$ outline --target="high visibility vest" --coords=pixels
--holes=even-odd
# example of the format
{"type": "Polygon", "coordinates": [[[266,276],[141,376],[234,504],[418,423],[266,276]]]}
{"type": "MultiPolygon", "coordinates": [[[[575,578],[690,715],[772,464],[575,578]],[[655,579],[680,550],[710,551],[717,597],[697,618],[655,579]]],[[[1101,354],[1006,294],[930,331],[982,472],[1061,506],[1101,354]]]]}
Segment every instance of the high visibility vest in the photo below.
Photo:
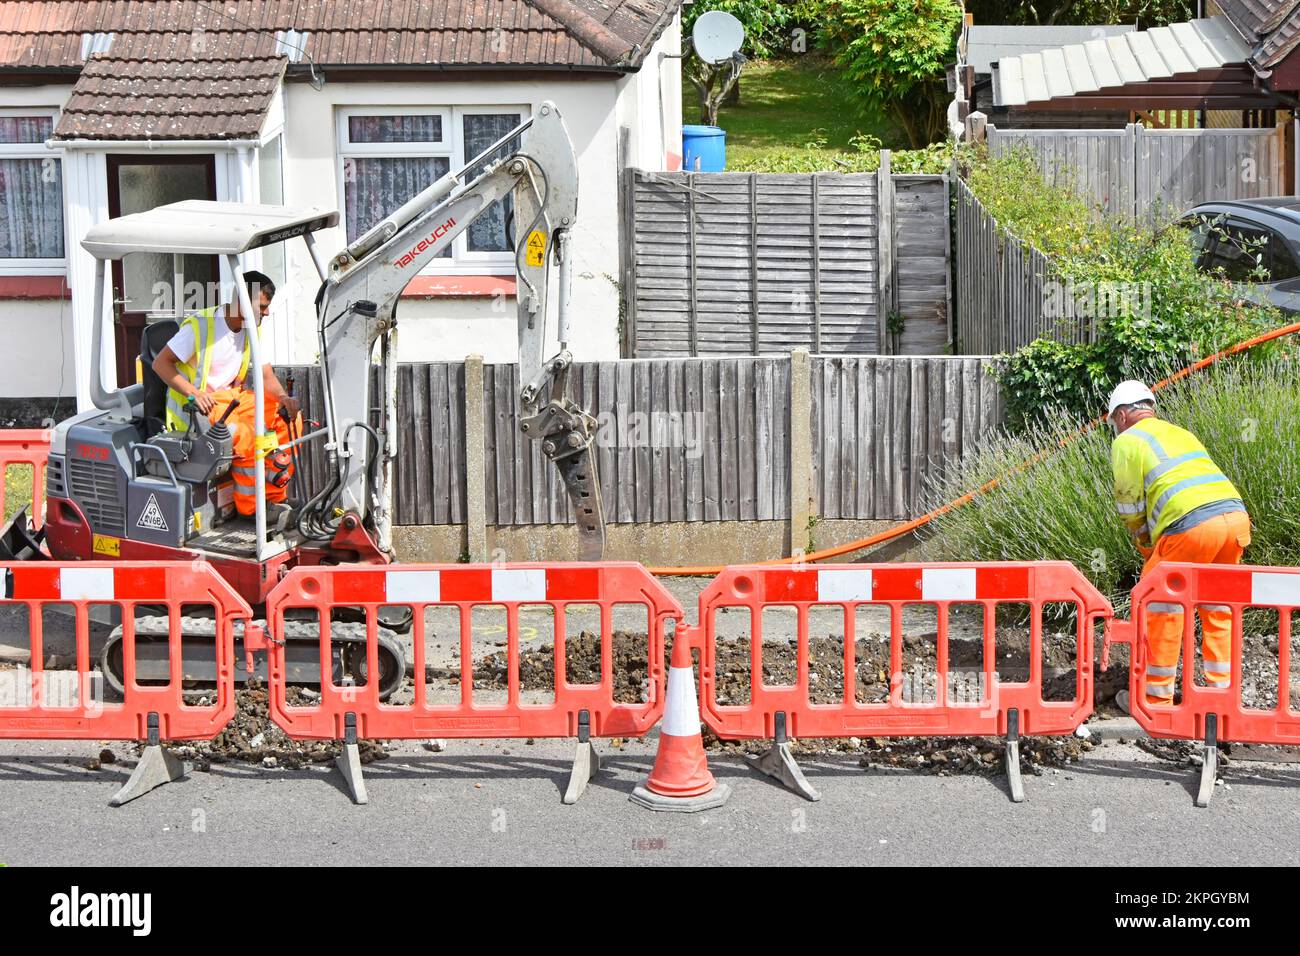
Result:
{"type": "MultiPolygon", "coordinates": [[[[195,366],[178,360],[176,366],[186,379],[201,392],[206,386],[211,364],[211,345],[215,340],[217,307],[212,307],[186,317],[179,326],[192,325],[194,331],[195,353],[193,357],[195,366]]],[[[166,404],[166,425],[169,430],[183,430],[188,427],[187,396],[169,387],[166,404]]],[[[250,342],[245,335],[241,366],[234,381],[242,381],[246,376],[250,359],[250,342]]]]}
{"type": "Polygon", "coordinates": [[[1148,533],[1153,545],[1169,527],[1191,512],[1206,505],[1241,498],[1238,490],[1213,461],[1200,441],[1190,432],[1163,420],[1149,418],[1139,421],[1115,438],[1111,449],[1117,509],[1132,534],[1148,533]]]}

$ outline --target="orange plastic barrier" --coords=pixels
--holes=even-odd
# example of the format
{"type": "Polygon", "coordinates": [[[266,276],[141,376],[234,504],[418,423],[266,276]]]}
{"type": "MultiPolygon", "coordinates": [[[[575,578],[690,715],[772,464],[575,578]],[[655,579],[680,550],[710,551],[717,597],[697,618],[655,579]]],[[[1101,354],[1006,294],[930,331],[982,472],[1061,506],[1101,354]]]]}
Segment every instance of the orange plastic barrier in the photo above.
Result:
{"type": "Polygon", "coordinates": [[[1300,609],[1300,568],[1163,563],[1142,578],[1132,592],[1132,621],[1115,621],[1106,636],[1102,660],[1103,670],[1108,664],[1110,645],[1121,642],[1131,645],[1130,708],[1135,720],[1153,737],[1204,741],[1205,751],[1198,805],[1207,805],[1214,786],[1218,741],[1270,744],[1300,745],[1300,709],[1292,706],[1290,694],[1293,613],[1300,609]],[[1149,651],[1143,636],[1153,605],[1177,606],[1183,609],[1183,641],[1176,701],[1173,705],[1153,705],[1146,702],[1146,668],[1149,651]],[[1243,704],[1243,613],[1253,607],[1277,611],[1277,665],[1276,703],[1271,707],[1243,704]],[[1196,679],[1197,641],[1197,608],[1216,605],[1232,611],[1231,678],[1229,687],[1207,687],[1196,679]]]}
{"type": "Polygon", "coordinates": [[[200,562],[0,562],[4,580],[3,604],[26,607],[31,656],[29,667],[3,672],[8,686],[0,699],[0,738],[147,740],[152,716],[158,736],[169,739],[209,739],[221,730],[234,713],[234,625],[251,617],[250,608],[210,565],[200,562]],[[183,608],[193,613],[197,604],[215,612],[217,683],[206,695],[213,701],[204,707],[184,702],[180,624],[183,608]],[[89,615],[92,605],[116,606],[121,615],[124,692],[121,701],[108,701],[99,676],[91,664],[89,615]],[[171,629],[168,639],[170,678],[166,684],[143,684],[136,682],[135,616],[139,607],[141,614],[167,615],[171,629]],[[76,649],[75,689],[62,679],[72,671],[45,671],[44,613],[53,604],[72,609],[76,649]]]}
{"type": "MultiPolygon", "coordinates": [[[[43,522],[45,499],[46,468],[50,447],[51,431],[38,429],[0,429],[0,474],[7,475],[9,465],[31,466],[32,503],[28,513],[34,528],[39,528],[43,522]]],[[[6,499],[8,482],[3,480],[0,484],[0,514],[7,514],[6,499]]]]}
{"type": "Polygon", "coordinates": [[[0,562],[4,591],[0,604],[25,607],[30,651],[29,666],[0,671],[0,739],[93,739],[146,741],[146,747],[128,781],[110,802],[116,807],[187,773],[186,766],[161,747],[162,739],[212,739],[235,713],[234,626],[251,618],[251,609],[211,566],[201,562],[0,562]],[[203,693],[211,702],[202,705],[185,701],[181,617],[196,614],[212,615],[216,682],[203,693]],[[97,607],[121,616],[122,699],[113,701],[103,674],[91,664],[91,612],[97,607]],[[137,679],[136,615],[167,618],[168,681],[143,683],[137,679]],[[46,622],[55,606],[71,610],[76,660],[76,670],[46,670],[46,622]]]}
{"type": "MultiPolygon", "coordinates": [[[[1013,744],[1020,733],[1069,734],[1092,712],[1092,654],[1094,625],[1113,614],[1108,602],[1070,562],[1028,563],[843,565],[796,568],[757,566],[727,568],[700,596],[700,628],[690,630],[701,651],[701,702],[704,721],[722,738],[775,738],[779,748],[786,734],[797,737],[1006,735],[1013,744]],[[1070,700],[1044,700],[1042,611],[1048,602],[1069,602],[1075,606],[1075,688],[1070,700]],[[863,702],[857,697],[856,628],[857,609],[873,605],[888,609],[890,660],[888,700],[863,702]],[[747,610],[751,662],[749,703],[725,703],[718,701],[718,614],[728,607],[747,610]],[[842,685],[836,702],[815,703],[810,694],[810,608],[827,608],[839,625],[832,632],[842,635],[842,685]],[[792,686],[771,686],[763,680],[763,611],[784,605],[796,611],[797,677],[792,686]],[[982,665],[971,686],[950,666],[949,610],[961,604],[982,606],[982,665]],[[1009,680],[999,675],[998,606],[1017,603],[1029,629],[1028,672],[1023,680],[1009,680]],[[932,674],[905,672],[903,610],[911,605],[934,605],[937,619],[932,674]]],[[[762,769],[815,799],[802,783],[787,754],[762,769]],[[786,768],[772,773],[776,762],[786,768]]]]}
{"type": "MultiPolygon", "coordinates": [[[[267,624],[272,718],[292,738],[341,739],[350,744],[360,737],[384,739],[578,737],[581,748],[594,736],[640,736],[655,725],[663,712],[664,636],[668,622],[682,620],[681,606],[641,565],[632,563],[567,564],[437,565],[298,567],[286,575],[267,598],[267,624]],[[459,701],[431,702],[426,680],[415,679],[412,700],[381,702],[378,680],[358,686],[337,683],[325,629],[320,627],[320,701],[304,707],[288,705],[285,650],[278,639],[286,624],[286,612],[314,611],[317,621],[330,621],[336,609],[361,609],[366,619],[365,673],[378,673],[378,610],[397,605],[412,609],[410,646],[414,675],[426,675],[426,609],[442,607],[454,608],[459,620],[459,701]],[[648,623],[647,702],[617,702],[613,670],[614,607],[629,604],[644,606],[648,623]],[[521,608],[551,608],[554,670],[551,701],[532,703],[521,690],[521,608]],[[505,702],[474,700],[473,644],[486,638],[482,621],[475,621],[475,611],[486,606],[505,607],[506,633],[491,635],[502,643],[507,659],[505,702]],[[602,671],[599,683],[577,684],[566,680],[565,611],[570,605],[598,605],[602,671]]],[[[339,764],[351,783],[359,783],[359,766],[347,751],[339,764]]],[[[576,799],[586,782],[575,763],[575,782],[565,800],[576,799]]],[[[353,787],[354,800],[365,802],[364,788],[353,787]]],[[[583,759],[595,762],[589,750],[583,759]]]]}

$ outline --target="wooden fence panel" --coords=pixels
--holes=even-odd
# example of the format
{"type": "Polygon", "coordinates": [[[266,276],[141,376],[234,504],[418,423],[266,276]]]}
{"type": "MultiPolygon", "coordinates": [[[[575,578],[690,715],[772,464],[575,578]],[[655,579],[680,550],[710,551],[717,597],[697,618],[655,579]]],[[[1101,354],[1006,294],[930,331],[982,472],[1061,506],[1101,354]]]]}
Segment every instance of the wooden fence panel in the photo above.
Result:
{"type": "MultiPolygon", "coordinates": [[[[598,474],[609,523],[782,520],[790,516],[790,362],[787,356],[747,356],[577,363],[570,387],[597,419],[598,474]]],[[[980,357],[813,356],[813,494],[825,518],[909,518],[920,505],[927,485],[949,462],[969,452],[1002,418],[997,386],[980,357]]],[[[396,524],[457,524],[465,522],[464,363],[442,362],[398,365],[398,457],[394,464],[396,524]]],[[[568,523],[573,515],[558,475],[535,443],[518,432],[514,365],[489,365],[484,367],[485,495],[488,522],[494,526],[568,523]]],[[[324,418],[319,369],[300,366],[279,368],[281,376],[292,376],[307,418],[324,418]]],[[[302,480],[310,492],[322,488],[327,474],[323,442],[313,442],[304,450],[302,480]]],[[[375,395],[380,384],[377,372],[371,379],[375,395]]]]}
{"type": "Polygon", "coordinates": [[[949,341],[948,210],[945,176],[889,176],[892,217],[879,215],[880,177],[876,174],[655,173],[628,169],[624,185],[624,296],[627,354],[636,358],[787,353],[796,346],[827,354],[877,354],[888,344],[881,341],[881,317],[896,307],[914,323],[904,341],[909,351],[942,352],[949,341]],[[882,257],[898,274],[894,284],[879,281],[882,257]],[[882,284],[891,301],[881,302],[882,284]]]}
{"type": "Polygon", "coordinates": [[[1018,146],[1028,146],[1038,158],[1043,174],[1048,183],[1071,186],[1092,205],[1110,214],[1162,220],[1177,215],[1200,202],[1218,199],[1237,199],[1276,195],[1284,192],[1284,150],[1278,129],[1147,129],[1141,124],[1130,124],[1123,129],[1101,130],[1064,129],[1032,130],[985,128],[991,155],[1018,146]]]}

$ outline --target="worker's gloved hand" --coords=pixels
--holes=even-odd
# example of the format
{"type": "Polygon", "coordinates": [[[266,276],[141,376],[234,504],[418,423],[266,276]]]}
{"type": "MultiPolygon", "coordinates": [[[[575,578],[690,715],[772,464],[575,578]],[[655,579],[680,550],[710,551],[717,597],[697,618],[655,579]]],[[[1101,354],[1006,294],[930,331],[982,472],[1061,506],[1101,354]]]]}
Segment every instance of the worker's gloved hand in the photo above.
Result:
{"type": "Polygon", "coordinates": [[[296,419],[300,412],[301,406],[298,400],[292,396],[285,395],[280,401],[281,406],[285,411],[290,421],[296,419]]]}
{"type": "Polygon", "coordinates": [[[1144,559],[1149,559],[1154,552],[1154,546],[1148,545],[1144,545],[1141,543],[1136,543],[1137,548],[1144,559]]]}

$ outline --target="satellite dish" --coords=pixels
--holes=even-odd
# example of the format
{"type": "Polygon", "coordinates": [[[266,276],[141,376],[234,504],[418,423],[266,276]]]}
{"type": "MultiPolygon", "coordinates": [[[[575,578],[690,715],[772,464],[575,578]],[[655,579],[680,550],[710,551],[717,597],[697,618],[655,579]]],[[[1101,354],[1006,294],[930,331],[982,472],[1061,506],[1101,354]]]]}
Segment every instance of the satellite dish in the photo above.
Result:
{"type": "Polygon", "coordinates": [[[739,52],[744,40],[744,28],[741,22],[732,14],[722,11],[707,11],[696,20],[692,32],[692,41],[695,52],[705,63],[716,64],[731,60],[739,52]]]}

